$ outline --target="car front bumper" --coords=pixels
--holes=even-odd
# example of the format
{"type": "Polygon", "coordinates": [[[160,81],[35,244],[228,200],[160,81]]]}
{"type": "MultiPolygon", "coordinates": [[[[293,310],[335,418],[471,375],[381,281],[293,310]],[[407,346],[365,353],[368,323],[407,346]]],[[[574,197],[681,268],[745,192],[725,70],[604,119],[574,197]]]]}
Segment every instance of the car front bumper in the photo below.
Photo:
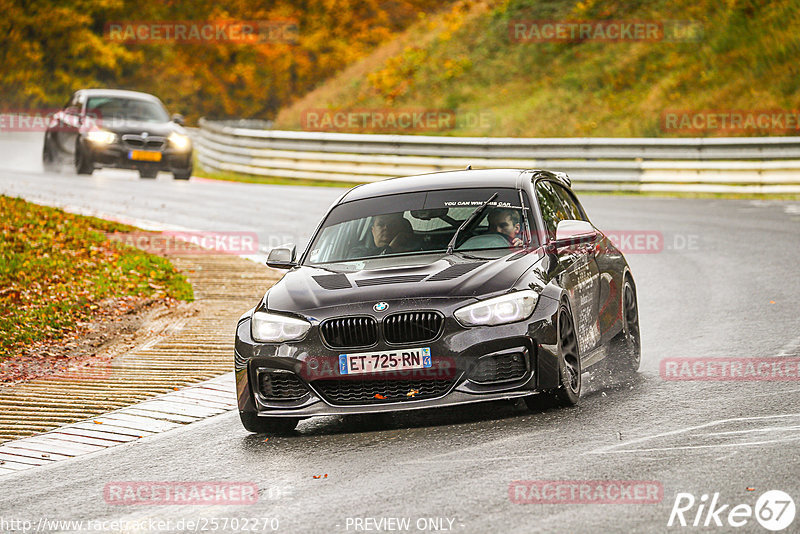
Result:
{"type": "Polygon", "coordinates": [[[178,172],[190,170],[192,166],[192,150],[177,151],[169,147],[163,149],[159,151],[152,151],[161,153],[160,161],[143,161],[130,159],[130,152],[137,149],[129,148],[118,142],[110,145],[96,145],[87,141],[83,142],[84,149],[96,167],[103,167],[127,169],[155,169],[163,171],[178,172]]]}
{"type": "MultiPolygon", "coordinates": [[[[542,295],[532,317],[525,321],[505,325],[465,328],[453,318],[453,311],[475,299],[429,299],[421,303],[406,301],[388,302],[394,311],[436,310],[444,314],[444,326],[439,336],[432,341],[409,344],[418,347],[430,347],[433,363],[432,369],[407,372],[372,373],[361,375],[340,376],[336,363],[341,353],[393,351],[398,348],[381,340],[370,349],[338,349],[330,347],[323,341],[319,327],[327,310],[322,310],[317,318],[310,318],[313,327],[302,341],[281,343],[258,343],[251,340],[250,313],[241,318],[237,326],[234,358],[239,410],[264,416],[304,418],[314,416],[390,412],[438,407],[528,396],[539,391],[557,387],[559,368],[556,323],[558,302],[542,295]],[[343,387],[360,389],[360,380],[405,380],[415,377],[420,380],[401,384],[419,384],[420,398],[411,393],[392,395],[385,399],[371,398],[345,402],[332,396],[330,386],[333,382],[336,391],[343,387]],[[302,386],[304,393],[290,400],[278,400],[264,397],[260,380],[263,373],[273,376],[289,376],[302,386]],[[510,379],[487,381],[482,371],[488,358],[501,358],[506,361],[513,356],[516,367],[524,359],[524,369],[510,379]],[[430,379],[438,380],[438,389],[432,388],[433,393],[425,394],[430,379]]],[[[365,315],[365,309],[356,304],[351,311],[352,315],[365,315]]],[[[370,308],[370,315],[380,318],[370,308]]]]}

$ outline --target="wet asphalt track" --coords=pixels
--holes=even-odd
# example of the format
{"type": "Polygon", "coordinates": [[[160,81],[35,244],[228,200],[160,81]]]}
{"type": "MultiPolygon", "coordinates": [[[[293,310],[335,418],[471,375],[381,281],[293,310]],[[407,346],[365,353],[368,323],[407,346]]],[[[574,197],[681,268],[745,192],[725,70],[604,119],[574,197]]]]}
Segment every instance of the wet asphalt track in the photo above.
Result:
{"type": "MultiPolygon", "coordinates": [[[[278,518],[280,532],[391,532],[380,519],[409,518],[413,532],[427,520],[456,532],[651,532],[703,530],[666,526],[677,492],[714,495],[729,508],[720,516],[725,526],[704,531],[768,532],[752,518],[739,530],[727,525],[727,510],[739,503],[754,505],[758,496],[770,489],[784,490],[800,505],[800,461],[796,454],[800,433],[800,385],[797,380],[760,382],[664,381],[659,375],[659,361],[672,357],[783,357],[800,355],[800,268],[800,203],[586,196],[582,199],[594,223],[605,230],[662,232],[664,248],[660,253],[627,254],[637,281],[643,342],[642,373],[633,384],[601,384],[594,380],[578,408],[530,414],[522,406],[503,403],[374,418],[325,418],[303,421],[293,436],[264,438],[245,433],[235,412],[116,448],[0,479],[0,520],[104,520],[141,521],[139,532],[156,532],[159,525],[148,520],[171,520],[163,532],[182,532],[180,520],[221,521],[237,518],[278,518]],[[224,506],[174,505],[161,506],[109,504],[102,497],[106,483],[118,481],[224,481],[256,482],[261,491],[257,504],[224,506]],[[656,481],[664,486],[663,501],[656,504],[513,504],[509,498],[509,484],[516,480],[595,480],[599,479],[656,481]]],[[[0,137],[0,192],[37,202],[179,228],[218,231],[254,231],[267,248],[287,239],[304,242],[328,204],[342,192],[338,189],[265,186],[203,181],[175,182],[163,175],[156,181],[138,180],[136,173],[103,171],[91,177],[43,173],[38,163],[39,137],[19,135],[0,137]]],[[[800,532],[799,518],[785,532],[800,532]]],[[[0,523],[0,532],[12,531],[14,524],[0,523]]],[[[692,522],[697,505],[684,515],[692,522]]],[[[81,531],[76,523],[61,530],[81,531]]],[[[254,303],[242,302],[243,312],[254,303]]]]}

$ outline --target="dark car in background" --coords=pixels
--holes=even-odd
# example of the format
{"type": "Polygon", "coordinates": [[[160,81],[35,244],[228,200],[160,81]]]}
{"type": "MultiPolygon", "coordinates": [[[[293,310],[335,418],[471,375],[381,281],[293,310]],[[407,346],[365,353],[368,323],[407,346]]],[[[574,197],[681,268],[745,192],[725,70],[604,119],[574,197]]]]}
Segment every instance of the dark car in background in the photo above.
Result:
{"type": "Polygon", "coordinates": [[[542,170],[462,170],[399,178],[358,186],[345,193],[329,210],[298,260],[293,245],[271,250],[267,265],[289,270],[237,324],[234,356],[240,416],[245,429],[254,432],[291,431],[300,419],[318,415],[360,414],[436,407],[492,400],[522,398],[533,410],[545,405],[575,405],[580,399],[584,372],[600,364],[613,375],[630,377],[640,366],[640,339],[635,283],[625,258],[588,219],[566,176],[542,170]]]}
{"type": "Polygon", "coordinates": [[[170,116],[162,102],[153,95],[133,91],[101,89],[87,89],[75,92],[63,109],[54,114],[45,134],[42,157],[45,170],[56,170],[64,160],[70,160],[78,174],[91,174],[95,169],[106,167],[138,170],[141,178],[155,178],[159,170],[173,173],[175,179],[188,180],[193,171],[192,143],[183,125],[183,118],[179,115],[170,116]]]}

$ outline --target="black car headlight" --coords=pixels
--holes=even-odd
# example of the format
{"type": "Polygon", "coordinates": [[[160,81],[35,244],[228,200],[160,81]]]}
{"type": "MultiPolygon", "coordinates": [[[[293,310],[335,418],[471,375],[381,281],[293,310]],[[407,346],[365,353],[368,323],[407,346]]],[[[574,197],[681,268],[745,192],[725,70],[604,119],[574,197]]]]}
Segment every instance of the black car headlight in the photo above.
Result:
{"type": "Polygon", "coordinates": [[[266,312],[267,311],[257,311],[253,313],[251,323],[251,334],[254,341],[261,342],[281,342],[285,341],[298,340],[304,337],[312,325],[307,321],[294,317],[266,312]]]}
{"type": "Polygon", "coordinates": [[[460,308],[453,313],[455,317],[463,326],[482,326],[507,324],[527,319],[532,315],[539,295],[532,290],[521,290],[497,297],[492,298],[460,308]]]}

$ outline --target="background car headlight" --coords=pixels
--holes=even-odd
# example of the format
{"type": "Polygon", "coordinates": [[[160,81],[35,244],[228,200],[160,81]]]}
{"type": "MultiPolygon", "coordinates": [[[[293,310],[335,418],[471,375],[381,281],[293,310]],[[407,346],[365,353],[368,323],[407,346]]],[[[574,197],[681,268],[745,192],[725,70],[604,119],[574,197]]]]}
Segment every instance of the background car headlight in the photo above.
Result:
{"type": "Polygon", "coordinates": [[[189,137],[185,135],[173,132],[168,138],[172,146],[177,150],[186,150],[191,146],[191,141],[189,137]]]}
{"type": "Polygon", "coordinates": [[[310,323],[304,320],[292,317],[270,313],[262,311],[253,312],[251,323],[251,333],[254,340],[260,342],[280,342],[299,339],[303,337],[311,327],[310,323]]]}
{"type": "Polygon", "coordinates": [[[466,306],[455,311],[454,315],[459,322],[465,326],[499,325],[527,319],[532,314],[538,299],[538,294],[531,290],[521,290],[466,306]]]}
{"type": "Polygon", "coordinates": [[[102,145],[106,145],[114,143],[118,137],[115,133],[105,130],[92,130],[87,133],[87,140],[95,144],[102,145]]]}

